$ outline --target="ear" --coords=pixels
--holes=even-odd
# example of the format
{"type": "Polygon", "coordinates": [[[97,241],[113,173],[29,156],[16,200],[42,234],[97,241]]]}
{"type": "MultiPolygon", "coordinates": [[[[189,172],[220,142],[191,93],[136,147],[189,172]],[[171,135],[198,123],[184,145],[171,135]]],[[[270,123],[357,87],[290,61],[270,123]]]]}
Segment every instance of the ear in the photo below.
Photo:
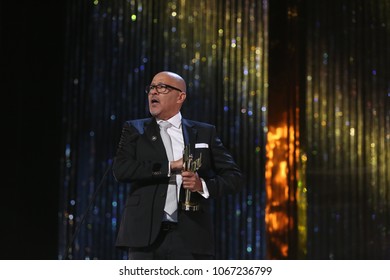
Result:
{"type": "Polygon", "coordinates": [[[178,103],[184,103],[184,102],[186,98],[186,93],[184,92],[180,92],[178,99],[178,103]]]}

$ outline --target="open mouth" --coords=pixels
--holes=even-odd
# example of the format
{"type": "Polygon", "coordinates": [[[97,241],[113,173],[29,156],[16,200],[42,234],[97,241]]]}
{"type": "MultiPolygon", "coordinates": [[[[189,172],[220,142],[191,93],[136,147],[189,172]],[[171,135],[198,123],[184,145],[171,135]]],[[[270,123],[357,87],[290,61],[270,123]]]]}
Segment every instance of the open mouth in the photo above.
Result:
{"type": "Polygon", "coordinates": [[[156,98],[152,98],[150,101],[151,104],[156,104],[160,103],[158,99],[156,98]]]}

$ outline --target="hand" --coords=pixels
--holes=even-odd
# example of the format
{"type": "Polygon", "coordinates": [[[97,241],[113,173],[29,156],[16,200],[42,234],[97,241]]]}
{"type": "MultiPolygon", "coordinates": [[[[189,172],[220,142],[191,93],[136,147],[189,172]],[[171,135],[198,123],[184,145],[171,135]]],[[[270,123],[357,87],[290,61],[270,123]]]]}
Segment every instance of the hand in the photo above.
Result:
{"type": "Polygon", "coordinates": [[[175,161],[171,161],[170,164],[171,171],[177,172],[181,172],[183,168],[183,158],[180,159],[175,161]]]}
{"type": "Polygon", "coordinates": [[[186,189],[190,190],[192,192],[203,192],[202,182],[201,181],[197,173],[195,172],[188,171],[184,171],[181,173],[182,177],[183,188],[186,189]]]}

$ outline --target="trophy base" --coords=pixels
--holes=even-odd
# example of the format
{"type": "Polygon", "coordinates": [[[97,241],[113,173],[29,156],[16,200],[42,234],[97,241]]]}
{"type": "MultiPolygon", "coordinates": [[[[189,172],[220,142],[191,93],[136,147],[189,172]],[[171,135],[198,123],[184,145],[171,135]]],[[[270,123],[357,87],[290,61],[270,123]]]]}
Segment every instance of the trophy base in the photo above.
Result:
{"type": "Polygon", "coordinates": [[[185,211],[199,211],[200,209],[200,205],[198,204],[184,203],[180,206],[182,206],[181,209],[185,211]]]}

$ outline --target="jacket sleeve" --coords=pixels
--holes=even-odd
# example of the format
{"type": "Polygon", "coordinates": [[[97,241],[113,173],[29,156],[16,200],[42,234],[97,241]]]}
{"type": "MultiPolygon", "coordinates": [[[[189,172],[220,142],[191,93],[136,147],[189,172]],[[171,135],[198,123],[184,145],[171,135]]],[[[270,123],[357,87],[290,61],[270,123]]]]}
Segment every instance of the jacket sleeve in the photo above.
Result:
{"type": "Polygon", "coordinates": [[[199,174],[205,181],[211,197],[218,197],[239,192],[244,187],[244,178],[242,172],[227,149],[225,147],[219,137],[217,136],[215,126],[211,128],[209,153],[210,159],[210,166],[208,166],[208,170],[204,170],[203,174],[199,174]]]}

